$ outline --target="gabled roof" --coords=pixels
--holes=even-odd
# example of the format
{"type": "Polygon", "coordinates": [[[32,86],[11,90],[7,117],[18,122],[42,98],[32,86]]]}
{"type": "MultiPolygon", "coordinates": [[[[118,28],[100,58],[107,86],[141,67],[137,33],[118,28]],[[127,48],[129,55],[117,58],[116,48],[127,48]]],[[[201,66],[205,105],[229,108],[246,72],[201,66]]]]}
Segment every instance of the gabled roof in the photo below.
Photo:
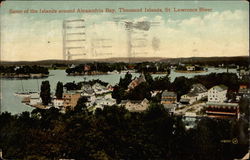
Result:
{"type": "Polygon", "coordinates": [[[177,96],[175,92],[171,92],[166,90],[164,92],[163,90],[162,97],[176,97],[177,96]]]}
{"type": "Polygon", "coordinates": [[[203,85],[199,83],[195,84],[193,84],[191,89],[190,92],[191,93],[202,93],[207,92],[207,88],[203,85]]]}

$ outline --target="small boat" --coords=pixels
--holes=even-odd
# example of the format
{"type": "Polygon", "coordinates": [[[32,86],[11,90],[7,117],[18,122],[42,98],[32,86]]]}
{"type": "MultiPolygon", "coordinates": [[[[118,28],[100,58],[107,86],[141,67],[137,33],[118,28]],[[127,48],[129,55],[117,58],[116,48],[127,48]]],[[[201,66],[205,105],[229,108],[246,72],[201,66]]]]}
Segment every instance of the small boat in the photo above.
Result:
{"type": "MultiPolygon", "coordinates": [[[[23,84],[21,79],[22,91],[18,92],[15,92],[14,95],[17,96],[24,97],[28,97],[32,95],[33,94],[38,93],[39,92],[29,91],[24,91],[24,89],[23,84]]],[[[38,84],[38,81],[37,82],[38,84]]]]}
{"type": "Polygon", "coordinates": [[[14,95],[17,96],[24,97],[28,97],[32,94],[36,93],[38,92],[33,92],[30,91],[26,92],[15,92],[14,95]]]}

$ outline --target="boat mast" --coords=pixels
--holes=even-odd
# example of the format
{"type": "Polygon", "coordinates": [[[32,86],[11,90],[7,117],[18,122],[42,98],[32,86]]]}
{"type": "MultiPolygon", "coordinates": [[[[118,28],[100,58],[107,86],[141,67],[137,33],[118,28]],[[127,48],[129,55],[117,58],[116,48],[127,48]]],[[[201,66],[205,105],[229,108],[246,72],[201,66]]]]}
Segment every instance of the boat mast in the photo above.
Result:
{"type": "Polygon", "coordinates": [[[24,89],[22,79],[21,80],[22,92],[24,92],[24,89]]]}

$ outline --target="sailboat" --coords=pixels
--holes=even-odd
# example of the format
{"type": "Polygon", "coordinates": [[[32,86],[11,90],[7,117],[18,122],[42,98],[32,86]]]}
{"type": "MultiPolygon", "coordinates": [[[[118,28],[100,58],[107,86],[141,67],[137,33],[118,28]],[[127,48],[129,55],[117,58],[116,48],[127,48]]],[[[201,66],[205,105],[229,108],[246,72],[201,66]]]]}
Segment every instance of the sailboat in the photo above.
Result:
{"type": "MultiPolygon", "coordinates": [[[[22,91],[20,92],[15,92],[14,95],[17,96],[24,97],[28,97],[32,95],[30,94],[34,94],[38,92],[30,91],[24,91],[23,83],[21,79],[21,81],[22,91]]],[[[38,83],[38,82],[37,81],[37,83],[38,83]]]]}

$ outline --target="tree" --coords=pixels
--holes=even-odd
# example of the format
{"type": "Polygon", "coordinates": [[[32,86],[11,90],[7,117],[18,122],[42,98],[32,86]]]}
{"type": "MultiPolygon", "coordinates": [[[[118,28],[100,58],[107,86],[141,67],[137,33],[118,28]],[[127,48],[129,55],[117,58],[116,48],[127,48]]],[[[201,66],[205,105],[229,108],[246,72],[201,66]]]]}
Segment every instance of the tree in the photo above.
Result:
{"type": "Polygon", "coordinates": [[[192,85],[192,82],[187,78],[183,76],[179,77],[177,77],[172,84],[173,89],[176,93],[177,91],[177,99],[179,100],[181,96],[188,93],[192,85]]]}
{"type": "Polygon", "coordinates": [[[85,103],[88,101],[87,97],[80,97],[78,101],[77,100],[77,104],[74,108],[75,111],[79,113],[82,112],[87,111],[87,107],[85,103]]]}
{"type": "Polygon", "coordinates": [[[163,77],[156,77],[154,80],[154,81],[151,86],[152,90],[168,90],[170,88],[171,84],[169,77],[167,75],[163,77]]]}
{"type": "Polygon", "coordinates": [[[63,95],[63,83],[59,81],[57,84],[56,91],[55,95],[57,99],[61,99],[63,95]]]}
{"type": "Polygon", "coordinates": [[[41,87],[40,96],[42,100],[42,102],[44,105],[48,105],[51,101],[51,99],[50,86],[49,81],[43,81],[41,87]]]}
{"type": "Polygon", "coordinates": [[[143,100],[145,98],[150,99],[151,97],[150,90],[149,86],[147,82],[144,82],[142,83],[137,86],[132,90],[128,93],[128,99],[133,100],[143,100]]]}
{"type": "Polygon", "coordinates": [[[112,98],[116,99],[116,103],[118,103],[119,104],[124,97],[125,99],[125,89],[123,89],[123,88],[118,86],[117,84],[116,87],[115,85],[112,93],[112,98]]]}
{"type": "Polygon", "coordinates": [[[119,82],[119,86],[125,89],[127,89],[128,86],[132,80],[132,76],[128,71],[123,79],[122,77],[119,82]]]}

